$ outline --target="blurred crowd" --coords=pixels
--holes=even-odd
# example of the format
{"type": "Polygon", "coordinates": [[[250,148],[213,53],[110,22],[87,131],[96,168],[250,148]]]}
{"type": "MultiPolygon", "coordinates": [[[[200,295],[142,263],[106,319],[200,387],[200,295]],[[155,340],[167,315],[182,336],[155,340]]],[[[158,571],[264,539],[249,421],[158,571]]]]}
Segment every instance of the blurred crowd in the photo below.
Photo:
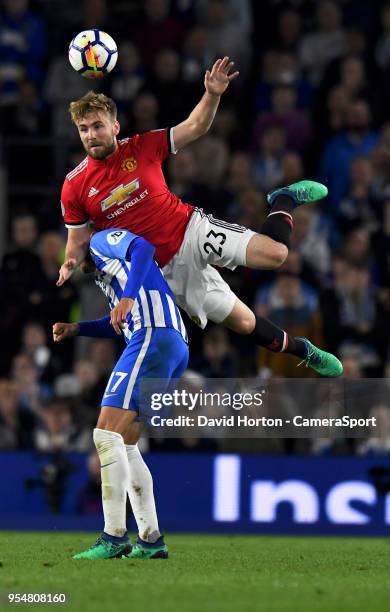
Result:
{"type": "MultiPolygon", "coordinates": [[[[0,206],[8,218],[8,239],[3,248],[0,272],[0,449],[20,449],[89,451],[92,447],[91,428],[95,425],[101,395],[121,346],[114,341],[77,339],[57,346],[51,340],[52,323],[101,317],[107,309],[91,278],[79,274],[59,289],[55,284],[67,241],[58,200],[63,178],[84,156],[78,136],[68,117],[68,103],[94,88],[110,95],[117,101],[122,136],[176,124],[186,117],[203,93],[203,74],[218,56],[230,55],[240,73],[224,97],[209,134],[167,161],[165,171],[170,188],[186,202],[193,203],[220,217],[260,231],[266,215],[266,191],[305,178],[317,178],[329,187],[329,197],[321,204],[296,210],[291,252],[285,264],[275,273],[244,269],[222,272],[235,292],[260,315],[266,316],[293,335],[307,336],[318,345],[341,356],[347,379],[390,377],[390,3],[378,0],[311,1],[307,0],[154,0],[115,2],[99,0],[2,0],[0,16],[0,145],[9,184],[0,206]],[[119,58],[113,73],[101,81],[83,79],[68,65],[67,46],[77,32],[94,27],[110,32],[118,44],[119,58]]],[[[250,337],[241,337],[210,325],[203,333],[186,319],[190,334],[190,368],[203,377],[308,377],[311,373],[292,357],[257,349],[250,337]]],[[[345,449],[365,453],[390,453],[390,402],[371,407],[380,412],[383,435],[345,445],[345,449]]],[[[145,441],[145,448],[216,450],[222,446],[211,438],[207,440],[145,441]]],[[[287,440],[275,450],[287,452],[298,449],[287,440]]],[[[323,453],[325,446],[312,444],[307,450],[323,453]]]]}

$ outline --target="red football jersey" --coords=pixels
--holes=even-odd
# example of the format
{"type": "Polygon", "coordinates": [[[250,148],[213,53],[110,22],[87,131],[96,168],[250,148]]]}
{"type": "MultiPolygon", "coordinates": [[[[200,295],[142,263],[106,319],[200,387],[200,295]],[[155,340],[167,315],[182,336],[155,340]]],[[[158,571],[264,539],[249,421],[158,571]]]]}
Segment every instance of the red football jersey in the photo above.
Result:
{"type": "Polygon", "coordinates": [[[172,151],[172,139],[171,130],[163,129],[149,132],[119,141],[117,150],[105,160],[96,160],[88,156],[71,172],[66,176],[61,195],[61,206],[66,228],[84,227],[90,219],[99,229],[116,228],[123,228],[143,237],[156,247],[156,259],[161,267],[168,263],[178,250],[183,240],[185,231],[194,207],[184,203],[169,190],[162,171],[161,164],[172,151]]]}

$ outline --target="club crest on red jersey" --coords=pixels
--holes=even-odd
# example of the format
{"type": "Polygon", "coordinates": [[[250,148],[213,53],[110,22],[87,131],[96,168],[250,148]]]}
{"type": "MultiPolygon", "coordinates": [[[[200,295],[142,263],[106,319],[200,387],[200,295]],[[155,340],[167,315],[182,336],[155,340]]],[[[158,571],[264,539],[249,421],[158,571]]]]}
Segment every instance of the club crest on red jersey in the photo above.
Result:
{"type": "Polygon", "coordinates": [[[136,159],[134,157],[130,157],[123,160],[121,165],[121,169],[124,171],[132,172],[136,169],[138,164],[136,159]]]}

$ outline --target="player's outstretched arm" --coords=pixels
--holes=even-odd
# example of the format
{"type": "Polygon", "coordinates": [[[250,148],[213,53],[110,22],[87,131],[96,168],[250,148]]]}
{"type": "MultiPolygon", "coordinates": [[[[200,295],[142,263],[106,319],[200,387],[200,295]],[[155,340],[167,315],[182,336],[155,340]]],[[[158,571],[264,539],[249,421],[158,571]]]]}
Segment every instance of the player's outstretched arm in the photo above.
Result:
{"type": "Polygon", "coordinates": [[[53,338],[54,342],[61,342],[66,339],[71,338],[78,335],[79,327],[78,323],[70,323],[56,322],[53,326],[53,338]]]}
{"type": "Polygon", "coordinates": [[[211,70],[206,71],[204,82],[206,92],[200,101],[190,114],[186,120],[177,125],[173,129],[173,136],[175,147],[178,150],[207,133],[213,121],[219,105],[221,95],[225,92],[231,81],[239,75],[239,71],[231,72],[234,64],[227,56],[222,59],[217,59],[211,70]]]}
{"type": "Polygon", "coordinates": [[[68,238],[65,253],[65,260],[59,271],[59,277],[56,284],[60,287],[69,279],[78,265],[85,259],[88,248],[90,234],[90,230],[86,225],[85,227],[68,229],[68,238]]]}
{"type": "Polygon", "coordinates": [[[81,321],[77,323],[66,323],[58,322],[53,325],[53,338],[54,342],[61,342],[64,340],[77,336],[82,336],[100,338],[112,338],[116,335],[110,323],[110,316],[106,316],[99,319],[88,321],[81,321]]]}

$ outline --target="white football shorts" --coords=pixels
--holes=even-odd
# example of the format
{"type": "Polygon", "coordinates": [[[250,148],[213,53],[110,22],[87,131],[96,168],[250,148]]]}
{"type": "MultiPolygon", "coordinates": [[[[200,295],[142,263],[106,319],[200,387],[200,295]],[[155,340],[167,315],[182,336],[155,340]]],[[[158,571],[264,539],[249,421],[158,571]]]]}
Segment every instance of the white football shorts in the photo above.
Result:
{"type": "Polygon", "coordinates": [[[246,252],[249,241],[255,232],[239,225],[226,222],[205,214],[202,209],[196,208],[192,215],[184,236],[183,242],[179,250],[168,264],[163,269],[164,276],[176,298],[178,304],[200,328],[205,328],[208,320],[218,323],[222,322],[231,312],[237,297],[213,266],[224,267],[234,270],[237,266],[246,264],[246,252]]]}

